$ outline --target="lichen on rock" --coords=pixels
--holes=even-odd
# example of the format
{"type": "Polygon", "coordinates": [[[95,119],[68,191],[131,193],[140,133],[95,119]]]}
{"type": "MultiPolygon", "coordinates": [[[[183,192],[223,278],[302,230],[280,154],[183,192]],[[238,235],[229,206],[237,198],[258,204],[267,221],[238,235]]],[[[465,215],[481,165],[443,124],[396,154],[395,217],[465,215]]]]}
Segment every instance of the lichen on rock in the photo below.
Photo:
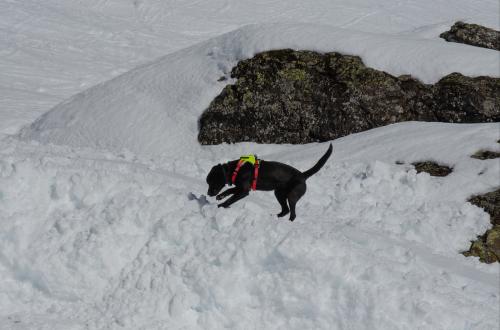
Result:
{"type": "Polygon", "coordinates": [[[240,61],[232,70],[231,77],[236,79],[235,83],[227,86],[211,103],[200,119],[199,141],[203,144],[213,144],[249,141],[264,143],[306,143],[330,140],[350,134],[393,123],[412,120],[423,121],[468,122],[483,122],[500,121],[500,79],[487,77],[470,78],[457,73],[446,76],[434,85],[426,85],[407,75],[396,77],[385,72],[366,67],[359,57],[339,54],[335,52],[323,54],[311,51],[298,51],[284,49],[260,53],[250,59],[240,61]]]}
{"type": "Polygon", "coordinates": [[[433,110],[436,116],[439,121],[460,123],[461,122],[473,123],[480,122],[491,122],[500,120],[500,79],[481,76],[483,77],[470,78],[458,73],[453,73],[444,77],[436,84],[432,87],[433,91],[433,110]]]}
{"type": "Polygon", "coordinates": [[[432,176],[438,176],[443,177],[448,175],[452,172],[452,168],[449,167],[445,165],[441,165],[431,161],[427,161],[423,162],[416,162],[412,164],[415,168],[417,172],[418,173],[425,172],[431,175],[432,176]]]}
{"type": "Polygon", "coordinates": [[[469,24],[459,21],[452,26],[449,31],[443,32],[440,37],[450,42],[456,42],[489,49],[500,50],[500,32],[493,29],[488,28],[475,24],[469,24]]]}
{"type": "Polygon", "coordinates": [[[480,150],[470,156],[473,158],[483,160],[500,158],[500,152],[485,150],[480,150]]]}
{"type": "Polygon", "coordinates": [[[473,241],[468,251],[462,253],[466,256],[475,256],[480,258],[480,261],[487,263],[500,262],[500,189],[481,195],[474,196],[469,199],[469,202],[479,207],[483,208],[486,212],[490,214],[490,221],[493,227],[485,232],[485,234],[478,236],[477,240],[473,241]]]}

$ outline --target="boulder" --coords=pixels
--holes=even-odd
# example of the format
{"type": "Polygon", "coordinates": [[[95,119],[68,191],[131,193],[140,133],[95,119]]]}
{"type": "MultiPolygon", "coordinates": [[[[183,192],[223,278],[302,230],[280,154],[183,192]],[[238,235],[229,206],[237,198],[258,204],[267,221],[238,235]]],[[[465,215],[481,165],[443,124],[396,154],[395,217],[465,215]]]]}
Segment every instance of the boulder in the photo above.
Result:
{"type": "Polygon", "coordinates": [[[479,207],[483,208],[486,212],[490,214],[490,221],[493,226],[491,229],[487,230],[485,234],[478,236],[477,240],[473,241],[469,250],[463,253],[466,256],[475,256],[480,258],[480,261],[487,263],[500,262],[500,189],[482,195],[474,196],[468,200],[469,202],[479,207]]]}
{"type": "Polygon", "coordinates": [[[479,207],[483,208],[486,212],[490,214],[490,220],[493,225],[500,225],[500,189],[481,195],[474,196],[469,199],[469,202],[479,207]]]}
{"type": "Polygon", "coordinates": [[[441,165],[431,161],[427,161],[423,162],[416,162],[411,164],[415,167],[417,173],[425,172],[431,175],[432,176],[438,176],[443,177],[448,175],[452,172],[452,168],[449,167],[445,165],[441,165]]]}
{"type": "Polygon", "coordinates": [[[475,153],[476,154],[471,155],[471,159],[472,158],[483,160],[500,158],[500,152],[493,151],[487,150],[480,150],[475,153]]]}
{"type": "Polygon", "coordinates": [[[443,32],[440,37],[450,42],[456,42],[489,49],[500,50],[500,32],[492,29],[475,24],[469,24],[459,21],[452,26],[449,31],[443,32]]]}
{"type": "Polygon", "coordinates": [[[260,53],[250,59],[240,61],[230,74],[237,81],[227,86],[211,103],[199,120],[200,131],[198,138],[201,144],[213,144],[249,141],[264,143],[306,143],[330,140],[350,134],[397,122],[408,121],[487,122],[500,121],[500,79],[487,77],[470,78],[457,73],[448,75],[433,85],[426,85],[408,75],[396,77],[385,72],[366,67],[359,57],[339,54],[335,52],[322,54],[311,51],[297,51],[286,49],[260,53]]]}
{"type": "Polygon", "coordinates": [[[432,87],[433,101],[433,110],[438,121],[459,123],[462,122],[470,123],[500,121],[500,79],[485,77],[470,78],[457,73],[453,73],[444,77],[436,84],[432,87]]]}

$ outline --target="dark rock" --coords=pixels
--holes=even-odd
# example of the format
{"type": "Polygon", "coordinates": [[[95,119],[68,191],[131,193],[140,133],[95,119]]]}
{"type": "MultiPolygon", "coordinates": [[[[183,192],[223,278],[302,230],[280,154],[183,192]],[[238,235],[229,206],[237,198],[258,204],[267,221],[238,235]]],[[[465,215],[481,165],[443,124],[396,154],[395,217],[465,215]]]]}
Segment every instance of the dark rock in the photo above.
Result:
{"type": "Polygon", "coordinates": [[[424,162],[417,162],[412,164],[415,168],[417,172],[417,173],[424,172],[428,173],[432,176],[439,176],[443,177],[448,175],[452,172],[452,168],[449,167],[445,165],[440,165],[434,162],[428,161],[424,162]]]}
{"type": "Polygon", "coordinates": [[[490,214],[490,221],[493,226],[491,229],[487,230],[485,234],[478,236],[477,240],[473,241],[469,250],[463,253],[466,256],[475,256],[480,258],[480,261],[487,263],[500,262],[500,189],[483,195],[474,196],[468,200],[469,202],[479,207],[483,208],[486,212],[490,214]]]}
{"type": "Polygon", "coordinates": [[[471,158],[480,159],[480,160],[493,159],[500,158],[500,153],[498,152],[491,151],[485,150],[481,150],[475,153],[476,154],[471,155],[471,158]]]}
{"type": "Polygon", "coordinates": [[[474,46],[492,49],[496,50],[500,50],[500,32],[489,28],[474,24],[469,24],[461,22],[456,22],[449,31],[442,33],[440,37],[450,42],[454,42],[466,44],[474,46]]]}
{"type": "Polygon", "coordinates": [[[479,207],[483,208],[486,212],[490,214],[490,220],[493,225],[500,225],[500,189],[496,189],[498,190],[487,193],[483,195],[474,196],[469,199],[469,202],[479,207]]]}
{"type": "Polygon", "coordinates": [[[458,123],[463,122],[473,123],[480,122],[490,122],[500,120],[500,79],[496,79],[488,77],[480,77],[472,78],[464,76],[458,73],[453,73],[446,76],[433,86],[434,112],[439,121],[448,122],[454,122],[458,123]]]}
{"type": "Polygon", "coordinates": [[[261,53],[250,59],[239,62],[232,70],[231,77],[238,79],[234,85],[227,85],[212,102],[200,118],[200,132],[198,138],[202,144],[249,141],[265,143],[305,143],[330,140],[350,134],[393,123],[412,120],[427,121],[466,122],[500,121],[500,79],[485,77],[469,78],[456,73],[443,78],[434,85],[426,85],[407,75],[398,77],[365,66],[359,57],[332,53],[322,54],[310,51],[295,51],[287,49],[261,53]]]}
{"type": "Polygon", "coordinates": [[[463,253],[466,256],[472,256],[479,257],[480,262],[489,263],[500,262],[500,226],[495,226],[489,230],[483,235],[478,237],[477,241],[473,241],[469,250],[463,253]]]}

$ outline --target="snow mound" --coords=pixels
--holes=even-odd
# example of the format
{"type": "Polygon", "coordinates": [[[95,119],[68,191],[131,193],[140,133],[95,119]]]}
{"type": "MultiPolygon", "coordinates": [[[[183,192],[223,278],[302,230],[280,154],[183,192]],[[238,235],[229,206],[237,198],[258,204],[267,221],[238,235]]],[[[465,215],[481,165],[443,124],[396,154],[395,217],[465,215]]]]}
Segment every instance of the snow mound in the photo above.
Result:
{"type": "Polygon", "coordinates": [[[375,1],[369,0],[344,1],[317,0],[312,4],[299,0],[258,1],[252,0],[214,0],[208,1],[188,0],[184,1],[170,0],[97,0],[75,1],[45,0],[41,3],[35,0],[15,1],[0,1],[0,119],[0,133],[13,134],[62,101],[99,83],[106,81],[160,56],[171,53],[249,24],[260,24],[272,22],[297,22],[321,24],[361,31],[416,36],[435,39],[458,20],[484,25],[499,30],[499,4],[495,1],[483,1],[479,4],[468,0],[420,1],[382,0],[375,1]]]}
{"type": "Polygon", "coordinates": [[[284,48],[316,50],[321,52],[334,51],[361,56],[366,65],[397,75],[410,74],[427,83],[431,83],[452,72],[459,72],[471,76],[483,75],[498,76],[500,67],[497,51],[478,48],[444,41],[359,32],[321,25],[301,24],[270,24],[248,26],[166,56],[92,88],[58,105],[20,133],[21,138],[63,145],[98,148],[119,152],[126,150],[145,155],[196,154],[200,148],[196,142],[198,130],[197,121],[202,112],[227,83],[217,81],[222,76],[227,76],[233,66],[240,60],[248,58],[261,51],[284,48]]]}

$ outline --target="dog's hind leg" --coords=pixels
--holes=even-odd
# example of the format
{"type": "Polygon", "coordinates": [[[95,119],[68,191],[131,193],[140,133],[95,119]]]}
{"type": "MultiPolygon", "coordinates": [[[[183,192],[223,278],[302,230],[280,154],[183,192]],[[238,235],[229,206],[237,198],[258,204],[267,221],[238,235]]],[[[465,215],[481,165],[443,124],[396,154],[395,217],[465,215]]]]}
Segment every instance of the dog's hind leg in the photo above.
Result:
{"type": "Polygon", "coordinates": [[[276,216],[281,217],[282,217],[288,214],[289,212],[289,208],[287,204],[287,195],[285,190],[275,190],[274,193],[282,209],[280,213],[276,216]]]}
{"type": "Polygon", "coordinates": [[[296,218],[295,208],[298,201],[305,193],[306,191],[306,184],[305,182],[301,182],[296,185],[292,187],[292,189],[288,192],[287,197],[290,209],[290,216],[289,220],[292,221],[296,218]]]}

